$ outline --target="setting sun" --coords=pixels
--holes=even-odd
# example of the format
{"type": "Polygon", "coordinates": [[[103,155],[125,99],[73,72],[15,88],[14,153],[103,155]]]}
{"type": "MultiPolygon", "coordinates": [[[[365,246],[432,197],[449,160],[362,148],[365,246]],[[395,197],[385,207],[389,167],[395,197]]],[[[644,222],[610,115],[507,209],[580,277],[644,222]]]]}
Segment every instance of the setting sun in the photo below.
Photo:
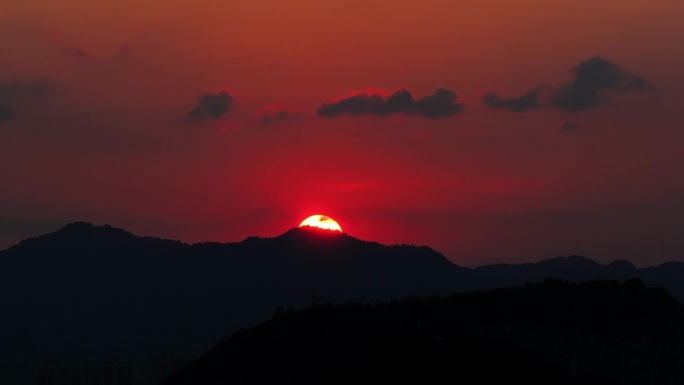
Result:
{"type": "Polygon", "coordinates": [[[342,232],[340,225],[336,221],[329,217],[324,215],[312,215],[304,220],[300,223],[299,227],[305,227],[305,226],[318,228],[326,230],[342,232]]]}

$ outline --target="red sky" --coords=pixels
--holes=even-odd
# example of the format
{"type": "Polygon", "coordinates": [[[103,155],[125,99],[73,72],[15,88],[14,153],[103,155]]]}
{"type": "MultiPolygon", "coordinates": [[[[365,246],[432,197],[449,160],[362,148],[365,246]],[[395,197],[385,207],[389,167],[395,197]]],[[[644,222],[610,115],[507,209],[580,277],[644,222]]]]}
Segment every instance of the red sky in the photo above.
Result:
{"type": "Polygon", "coordinates": [[[684,167],[682,123],[684,119],[684,4],[681,0],[548,2],[539,0],[459,2],[455,1],[293,0],[191,1],[143,2],[129,0],[67,1],[24,0],[0,2],[0,181],[0,249],[77,220],[123,227],[136,233],[186,241],[239,241],[250,235],[274,236],[296,225],[315,212],[333,216],[351,236],[388,243],[428,244],[460,265],[531,261],[577,253],[604,262],[623,257],[641,266],[684,259],[684,167]],[[336,103],[357,94],[388,96],[401,89],[410,90],[412,103],[398,110],[368,109],[356,114],[336,103]],[[493,92],[506,101],[532,90],[539,95],[532,107],[521,112],[485,104],[482,98],[493,92]],[[422,108],[439,87],[459,94],[448,114],[435,117],[422,108]],[[342,108],[333,116],[320,116],[323,103],[342,108]]]}

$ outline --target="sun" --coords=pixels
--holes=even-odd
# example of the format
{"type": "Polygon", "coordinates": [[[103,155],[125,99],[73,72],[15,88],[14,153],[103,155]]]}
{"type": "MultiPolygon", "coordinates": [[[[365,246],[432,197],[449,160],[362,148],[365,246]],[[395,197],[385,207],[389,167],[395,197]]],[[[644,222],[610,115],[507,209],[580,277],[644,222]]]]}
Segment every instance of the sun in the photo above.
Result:
{"type": "Polygon", "coordinates": [[[326,215],[313,215],[307,218],[300,223],[299,227],[311,227],[338,232],[342,232],[340,225],[333,219],[327,216],[326,215]]]}

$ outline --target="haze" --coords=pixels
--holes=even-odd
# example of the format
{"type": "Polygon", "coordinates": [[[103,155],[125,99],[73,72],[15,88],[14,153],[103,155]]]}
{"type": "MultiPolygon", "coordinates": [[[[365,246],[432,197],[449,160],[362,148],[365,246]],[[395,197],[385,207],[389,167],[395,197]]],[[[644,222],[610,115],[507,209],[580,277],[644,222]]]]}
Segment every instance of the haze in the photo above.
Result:
{"type": "Polygon", "coordinates": [[[684,2],[677,0],[627,1],[377,1],[335,0],[162,2],[69,0],[60,2],[13,0],[0,3],[0,143],[0,249],[77,220],[106,223],[141,234],[186,241],[238,241],[252,235],[271,236],[282,233],[310,215],[321,212],[336,219],[349,235],[385,243],[428,244],[460,265],[534,261],[561,255],[580,254],[604,262],[623,257],[641,266],[682,259],[684,252],[684,180],[683,176],[684,66],[684,2]]]}

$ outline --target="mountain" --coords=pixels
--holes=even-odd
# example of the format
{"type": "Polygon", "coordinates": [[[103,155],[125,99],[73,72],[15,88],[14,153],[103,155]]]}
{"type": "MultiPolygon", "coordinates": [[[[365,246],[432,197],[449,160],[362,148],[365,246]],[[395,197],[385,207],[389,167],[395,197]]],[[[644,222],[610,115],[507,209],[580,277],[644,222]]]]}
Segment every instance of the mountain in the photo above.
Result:
{"type": "MultiPolygon", "coordinates": [[[[353,300],[370,301],[451,291],[462,288],[458,277],[463,269],[452,264],[440,254],[426,247],[388,246],[362,241],[343,234],[293,229],[275,238],[249,238],[239,243],[206,243],[189,245],[174,241],[135,236],[127,231],[106,226],[98,227],[85,223],[73,223],[56,232],[25,241],[0,253],[0,300],[3,305],[4,320],[0,325],[0,361],[7,366],[1,370],[17,377],[19,364],[42,368],[53,367],[120,365],[141,372],[137,365],[149,368],[194,358],[237,329],[268,319],[279,306],[300,308],[310,305],[315,295],[323,301],[353,300]]],[[[136,383],[144,383],[163,376],[167,370],[146,369],[147,374],[136,375],[136,383]]]]}
{"type": "Polygon", "coordinates": [[[655,266],[643,268],[637,268],[627,260],[616,260],[607,265],[600,264],[583,256],[570,256],[548,259],[536,263],[514,264],[501,264],[481,266],[474,269],[475,279],[480,289],[514,286],[522,285],[527,282],[537,282],[549,277],[564,279],[576,282],[595,280],[615,280],[622,281],[634,278],[638,278],[649,286],[666,288],[679,301],[684,302],[684,262],[670,262],[655,266]]]}
{"type": "Polygon", "coordinates": [[[288,384],[407,383],[433,384],[451,382],[550,384],[684,384],[684,367],[680,364],[684,353],[684,306],[672,298],[665,290],[648,288],[636,279],[620,283],[613,281],[575,284],[560,280],[547,280],[542,283],[491,291],[377,304],[373,306],[352,303],[312,307],[302,311],[280,314],[271,321],[233,335],[196,361],[172,375],[163,385],[216,384],[288,384]]]}
{"type": "Polygon", "coordinates": [[[635,268],[625,261],[602,265],[581,257],[558,258],[534,264],[486,266],[474,269],[456,266],[431,248],[406,245],[387,246],[354,238],[345,234],[296,228],[274,238],[250,238],[238,243],[203,243],[190,245],[175,241],[136,236],[124,230],[75,222],[53,233],[26,240],[0,253],[0,301],[3,305],[3,316],[0,325],[0,383],[35,383],[35,376],[48,377],[71,370],[69,376],[92,375],[79,372],[80,368],[98,368],[126,373],[134,384],[152,384],[189,359],[195,358],[234,331],[269,319],[278,308],[302,308],[317,303],[349,301],[368,302],[512,286],[554,277],[571,280],[640,278],[649,285],[666,287],[681,301],[684,297],[684,264],[675,262],[644,269],[635,268]]]}

